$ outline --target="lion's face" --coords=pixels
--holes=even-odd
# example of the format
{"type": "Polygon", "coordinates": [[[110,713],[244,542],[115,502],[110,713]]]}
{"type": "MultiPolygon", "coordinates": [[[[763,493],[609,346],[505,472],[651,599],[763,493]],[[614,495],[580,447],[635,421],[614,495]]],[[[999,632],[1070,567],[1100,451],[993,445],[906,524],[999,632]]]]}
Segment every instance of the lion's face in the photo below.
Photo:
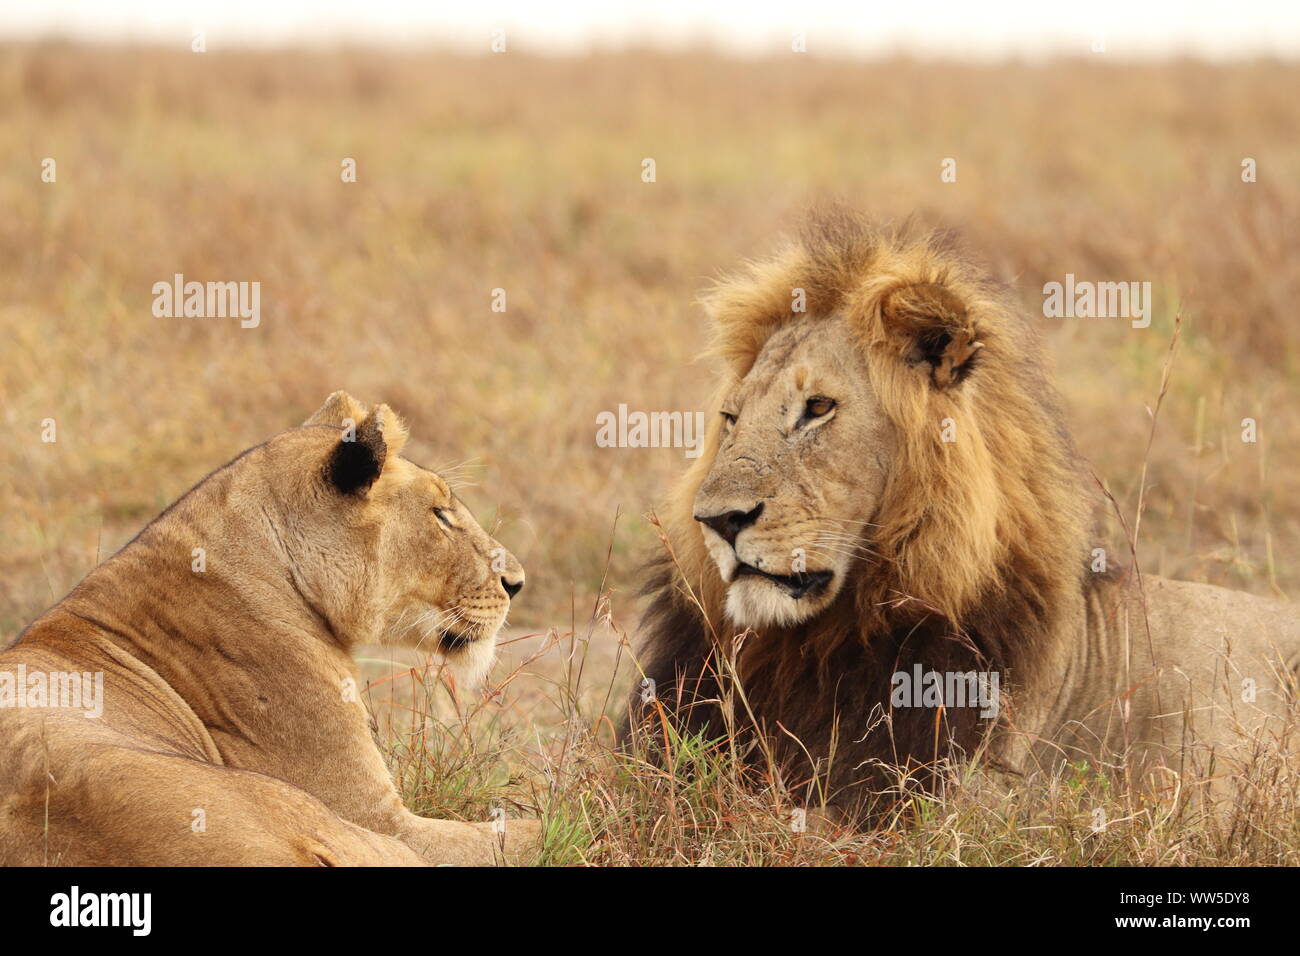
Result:
{"type": "Polygon", "coordinates": [[[398,456],[406,437],[404,426],[385,405],[369,412],[344,393],[336,393],[306,424],[332,427],[298,429],[285,453],[301,455],[300,443],[316,463],[296,492],[306,499],[298,510],[298,569],[315,604],[326,607],[361,640],[400,644],[438,652],[477,679],[493,661],[496,636],[506,620],[511,600],[524,584],[524,571],[514,556],[487,534],[441,476],[398,456]]]}
{"type": "Polygon", "coordinates": [[[868,367],[846,319],[836,318],[795,323],[770,337],[747,375],[724,397],[719,447],[693,503],[709,551],[727,587],[726,610],[734,622],[743,627],[791,626],[823,612],[840,591],[854,564],[866,556],[862,540],[881,498],[896,445],[894,431],[872,389],[868,367]]]}

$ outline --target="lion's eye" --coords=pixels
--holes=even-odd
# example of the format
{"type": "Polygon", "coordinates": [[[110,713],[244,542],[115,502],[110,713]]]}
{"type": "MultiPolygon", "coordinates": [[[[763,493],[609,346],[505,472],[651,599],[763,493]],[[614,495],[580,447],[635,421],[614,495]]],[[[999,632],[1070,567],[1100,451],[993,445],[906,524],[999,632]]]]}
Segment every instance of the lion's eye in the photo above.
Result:
{"type": "Polygon", "coordinates": [[[822,417],[829,414],[836,406],[836,402],[832,399],[820,396],[816,396],[807,400],[804,413],[804,417],[808,419],[813,419],[822,417]]]}
{"type": "Polygon", "coordinates": [[[728,427],[735,425],[738,417],[734,414],[726,411],[722,411],[721,414],[728,427]]]}
{"type": "Polygon", "coordinates": [[[449,518],[450,510],[442,507],[434,507],[432,510],[435,515],[443,526],[454,530],[455,526],[449,518]]]}

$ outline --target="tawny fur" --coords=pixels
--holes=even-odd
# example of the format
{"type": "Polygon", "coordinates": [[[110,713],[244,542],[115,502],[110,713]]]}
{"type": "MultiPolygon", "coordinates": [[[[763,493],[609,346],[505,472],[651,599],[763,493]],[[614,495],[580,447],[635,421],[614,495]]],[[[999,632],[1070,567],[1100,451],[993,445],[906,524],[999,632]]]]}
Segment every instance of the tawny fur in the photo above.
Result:
{"type": "MultiPolygon", "coordinates": [[[[1206,768],[1210,752],[1259,737],[1288,713],[1300,651],[1300,633],[1292,606],[1220,589],[1139,577],[1130,569],[1092,570],[1093,522],[1102,503],[1073,446],[1045,372],[1036,331],[980,271],[933,234],[876,228],[839,211],[815,219],[800,238],[720,283],[706,296],[721,373],[703,453],[673,492],[662,515],[669,546],[651,569],[640,659],[661,703],[690,729],[719,737],[729,728],[763,733],[791,785],[806,788],[809,799],[862,810],[897,777],[890,767],[919,768],[918,777],[986,746],[989,763],[1018,775],[1088,756],[1136,780],[1158,768],[1206,768]],[[998,672],[1006,699],[997,720],[982,720],[973,710],[890,707],[891,677],[920,663],[925,670],[998,672]],[[810,543],[809,551],[836,583],[826,597],[792,601],[760,578],[732,576],[743,549],[770,563],[810,543]],[[836,415],[813,436],[791,422],[819,376],[843,384],[846,369],[857,373],[836,415]],[[761,504],[760,516],[730,544],[695,519],[703,512],[747,512],[761,504]],[[852,502],[855,513],[823,515],[827,501],[852,502]],[[743,694],[723,678],[732,658],[743,694]],[[1255,680],[1256,699],[1243,701],[1242,679],[1255,680]],[[801,290],[807,311],[791,309],[801,290]]],[[[645,714],[640,686],[633,695],[634,720],[645,714]]]]}
{"type": "Polygon", "coordinates": [[[478,864],[526,859],[536,850],[537,821],[508,821],[503,838],[490,825],[426,819],[406,810],[372,737],[351,650],[360,643],[392,642],[442,651],[472,679],[487,667],[510,600],[503,584],[523,585],[520,564],[485,533],[440,477],[400,458],[406,429],[385,405],[369,411],[340,391],[304,425],[251,449],[198,484],[33,624],[0,657],[0,673],[103,673],[103,716],[56,707],[0,707],[0,865],[478,864]]]}

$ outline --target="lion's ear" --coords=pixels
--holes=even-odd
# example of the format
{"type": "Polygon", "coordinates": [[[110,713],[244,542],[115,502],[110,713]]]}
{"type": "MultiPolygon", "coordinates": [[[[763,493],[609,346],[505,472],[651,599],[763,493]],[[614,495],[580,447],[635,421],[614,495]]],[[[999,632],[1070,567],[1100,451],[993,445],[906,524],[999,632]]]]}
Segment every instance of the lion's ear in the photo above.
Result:
{"type": "Polygon", "coordinates": [[[900,340],[904,360],[913,365],[928,369],[934,387],[942,389],[959,384],[972,368],[976,354],[984,345],[979,339],[979,331],[961,300],[945,286],[934,283],[917,283],[899,287],[887,293],[880,308],[886,331],[900,340]]]}
{"type": "Polygon", "coordinates": [[[327,425],[342,427],[354,426],[366,416],[366,408],[346,391],[340,390],[331,394],[320,408],[304,422],[304,426],[315,425],[327,425]]]}
{"type": "Polygon", "coordinates": [[[380,476],[387,462],[398,456],[407,439],[407,428],[386,404],[377,406],[356,425],[355,430],[345,427],[343,436],[332,451],[325,470],[328,480],[340,493],[363,496],[380,476]]]}

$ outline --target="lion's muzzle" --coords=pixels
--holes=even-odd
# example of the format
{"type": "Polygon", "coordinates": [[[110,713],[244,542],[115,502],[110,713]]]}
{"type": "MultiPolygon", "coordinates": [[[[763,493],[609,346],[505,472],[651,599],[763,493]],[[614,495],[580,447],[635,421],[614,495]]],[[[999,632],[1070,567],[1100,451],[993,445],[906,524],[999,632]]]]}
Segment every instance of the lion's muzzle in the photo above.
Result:
{"type": "Polygon", "coordinates": [[[766,572],[742,562],[737,566],[733,579],[746,575],[751,575],[765,578],[783,588],[791,598],[796,600],[811,596],[819,596],[827,589],[835,574],[829,570],[806,572],[783,575],[766,572]]]}

